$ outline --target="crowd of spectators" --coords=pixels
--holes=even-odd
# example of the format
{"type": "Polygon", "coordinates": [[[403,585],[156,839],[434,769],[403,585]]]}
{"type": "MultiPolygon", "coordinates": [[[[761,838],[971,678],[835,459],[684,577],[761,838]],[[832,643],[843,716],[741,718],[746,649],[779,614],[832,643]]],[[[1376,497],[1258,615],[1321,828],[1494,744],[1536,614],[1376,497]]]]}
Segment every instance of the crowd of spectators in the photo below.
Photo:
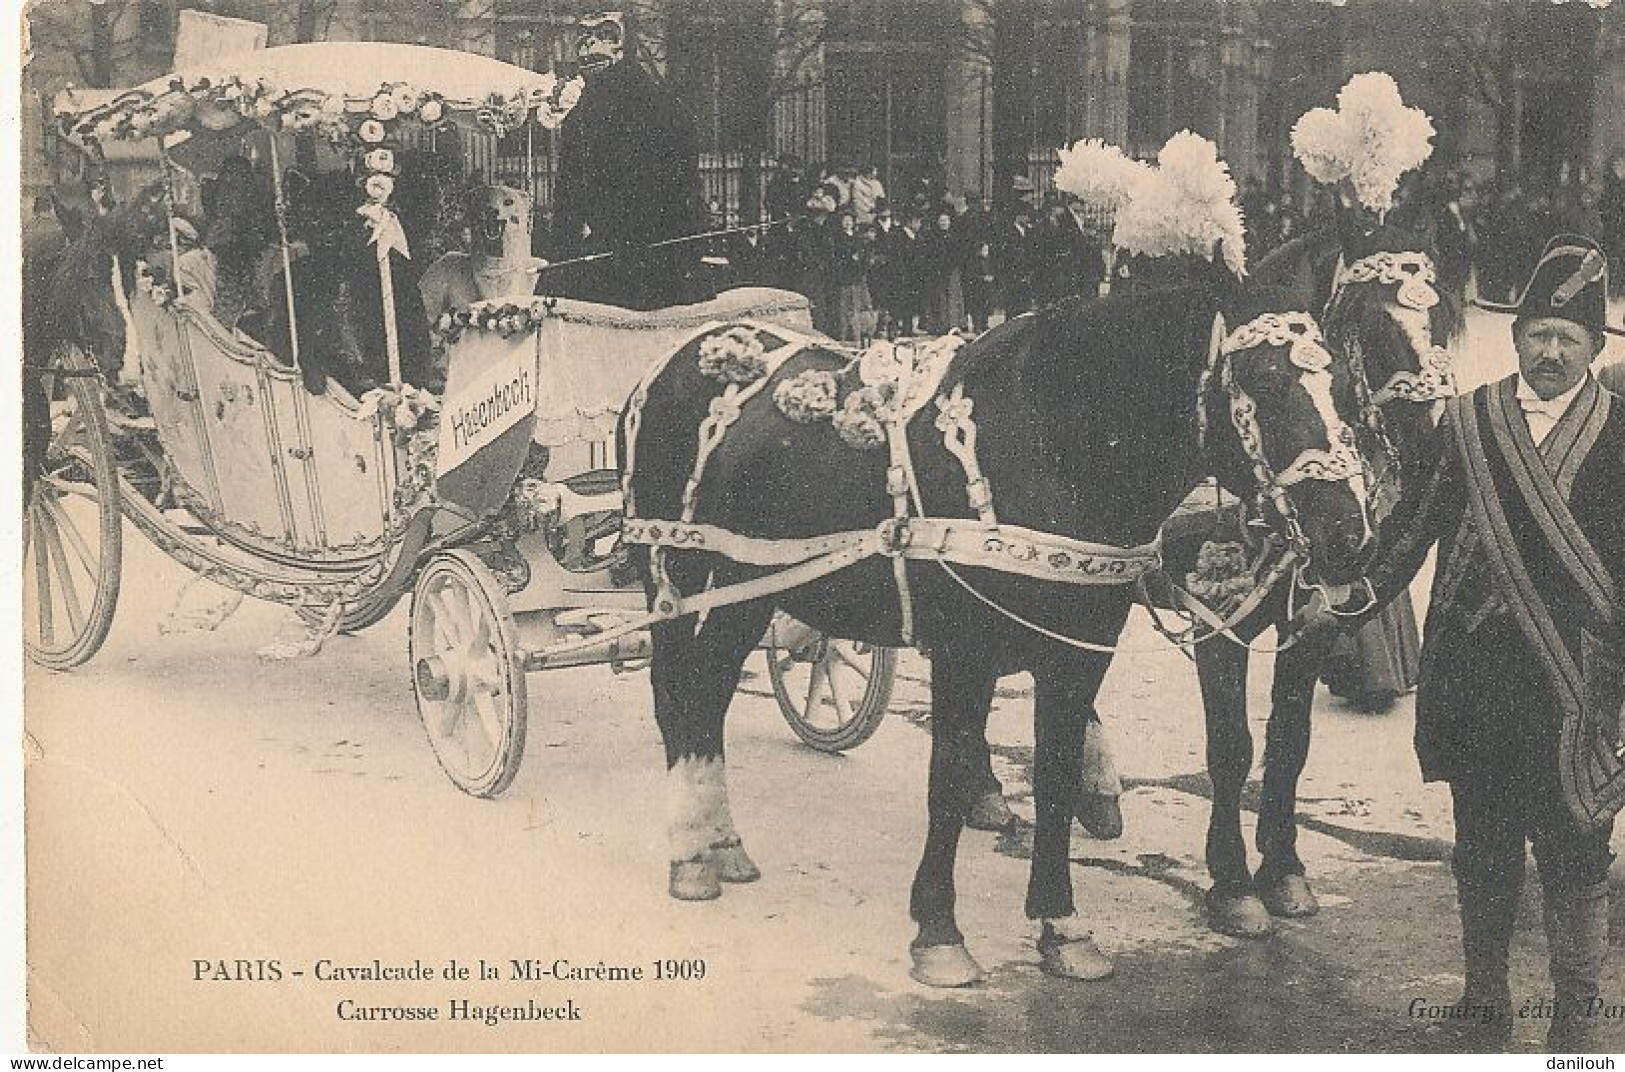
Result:
{"type": "Polygon", "coordinates": [[[923,183],[892,196],[874,166],[839,165],[824,172],[787,156],[771,176],[766,193],[767,218],[784,223],[762,230],[731,235],[717,260],[726,262],[727,285],[773,285],[801,292],[812,300],[815,326],[839,340],[863,342],[875,337],[985,330],[998,311],[1011,316],[1077,288],[1097,288],[1105,275],[1106,262],[1095,222],[1059,203],[1040,204],[1026,180],[1020,180],[1007,208],[995,216],[984,208],[980,194],[942,193],[923,183]]]}
{"type": "MultiPolygon", "coordinates": [[[[1552,176],[1476,179],[1460,168],[1429,169],[1407,178],[1396,197],[1395,212],[1416,228],[1431,234],[1442,285],[1496,303],[1513,303],[1550,237],[1564,232],[1590,236],[1601,242],[1614,266],[1625,264],[1625,154],[1619,154],[1598,176],[1565,166],[1552,176]]],[[[1252,258],[1302,234],[1329,225],[1332,206],[1329,195],[1318,190],[1304,203],[1290,193],[1267,194],[1258,184],[1249,184],[1243,194],[1252,258]]],[[[1610,278],[1615,296],[1625,292],[1625,272],[1616,268],[1610,278]]]]}
{"type": "MultiPolygon", "coordinates": [[[[737,231],[715,241],[710,251],[719,286],[772,286],[801,292],[813,303],[815,326],[832,337],[859,344],[875,337],[985,330],[990,323],[1075,293],[1101,293],[1130,270],[1108,246],[1110,220],[1089,215],[1078,202],[1052,192],[1041,197],[1024,175],[988,209],[979,193],[951,194],[924,182],[889,192],[875,165],[811,166],[786,155],[768,178],[764,209],[772,227],[737,231]]],[[[1625,153],[1597,177],[1564,172],[1549,180],[1475,180],[1459,169],[1431,168],[1407,177],[1396,197],[1395,216],[1431,238],[1442,286],[1494,302],[1513,302],[1549,237],[1565,231],[1594,235],[1617,265],[1625,265],[1625,153]]],[[[1333,194],[1310,183],[1290,183],[1273,190],[1251,180],[1241,190],[1251,264],[1284,242],[1333,227],[1333,194]]],[[[1611,274],[1615,294],[1625,292],[1625,270],[1611,274]]],[[[537,222],[537,239],[545,238],[549,223],[545,208],[537,222]]],[[[721,229],[722,212],[713,205],[713,218],[721,229]]]]}

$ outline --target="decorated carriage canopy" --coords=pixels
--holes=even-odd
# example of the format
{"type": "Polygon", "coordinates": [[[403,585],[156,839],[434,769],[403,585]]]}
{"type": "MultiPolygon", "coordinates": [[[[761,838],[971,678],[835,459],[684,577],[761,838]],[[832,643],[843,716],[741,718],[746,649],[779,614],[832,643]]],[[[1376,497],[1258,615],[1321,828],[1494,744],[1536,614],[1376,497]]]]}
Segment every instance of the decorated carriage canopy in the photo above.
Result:
{"type": "Polygon", "coordinates": [[[85,147],[186,133],[231,131],[245,125],[324,135],[337,142],[369,146],[396,139],[402,132],[455,125],[505,135],[532,123],[555,130],[577,101],[583,84],[579,78],[561,79],[551,72],[536,72],[476,54],[415,45],[362,42],[323,42],[283,46],[235,55],[228,60],[162,76],[88,109],[59,112],[65,134],[85,147]]]}

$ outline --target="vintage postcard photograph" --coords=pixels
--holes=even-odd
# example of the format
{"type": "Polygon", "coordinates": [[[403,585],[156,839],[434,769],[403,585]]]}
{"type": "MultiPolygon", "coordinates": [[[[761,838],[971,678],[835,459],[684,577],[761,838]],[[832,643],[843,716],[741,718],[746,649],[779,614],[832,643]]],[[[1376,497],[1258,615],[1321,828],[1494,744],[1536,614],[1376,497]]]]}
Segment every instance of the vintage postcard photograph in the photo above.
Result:
{"type": "Polygon", "coordinates": [[[24,1033],[12,1044],[34,1055],[632,1053],[1550,1054],[1578,1069],[1625,1048],[1625,910],[1615,818],[1625,794],[1625,2],[1585,0],[627,0],[36,0],[6,6],[21,32],[12,141],[18,163],[13,464],[21,486],[8,575],[19,616],[24,1033]]]}

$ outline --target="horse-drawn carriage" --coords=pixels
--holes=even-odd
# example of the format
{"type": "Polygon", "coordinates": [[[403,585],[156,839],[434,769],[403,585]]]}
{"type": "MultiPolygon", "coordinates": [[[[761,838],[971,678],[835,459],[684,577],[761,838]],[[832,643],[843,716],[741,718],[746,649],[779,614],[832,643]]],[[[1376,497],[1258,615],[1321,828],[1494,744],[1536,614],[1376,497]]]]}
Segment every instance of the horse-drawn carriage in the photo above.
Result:
{"type": "MultiPolygon", "coordinates": [[[[133,344],[123,367],[64,348],[40,369],[52,406],[50,442],[30,474],[25,553],[28,653],[59,670],[88,660],[107,633],[117,592],[122,514],[181,563],[240,592],[294,607],[311,623],[311,639],[376,623],[410,590],[411,685],[439,763],[463,790],[490,797],[510,784],[523,752],[528,672],[602,662],[623,669],[648,659],[671,784],[671,894],[702,900],[759,875],[732,823],[722,752],[723,722],[745,655],[766,637],[775,696],[801,738],[833,751],[862,743],[884,713],[898,644],[932,652],[931,827],[913,896],[915,978],[959,986],[981,975],[954,921],[953,860],[996,678],[1023,669],[1035,675],[1037,821],[1028,901],[1046,971],[1078,979],[1111,972],[1074,909],[1066,840],[1093,703],[1131,605],[1163,571],[1162,531],[1182,500],[1207,477],[1249,502],[1251,522],[1280,553],[1260,557],[1223,615],[1196,605],[1182,640],[1228,637],[1275,591],[1349,589],[1372,537],[1366,469],[1355,428],[1386,442],[1380,405],[1427,401],[1416,369],[1383,369],[1384,347],[1326,346],[1305,294],[1245,284],[1235,185],[1212,144],[1186,132],[1169,139],[1155,171],[1096,155],[1090,186],[1116,175],[1130,209],[1113,240],[1149,256],[1174,254],[1191,274],[1175,285],[1096,300],[1065,301],[971,341],[857,355],[812,333],[804,298],[756,289],[648,314],[523,293],[441,315],[445,389],[431,394],[406,381],[428,336],[406,258],[413,235],[395,147],[465,125],[494,134],[558,122],[572,100],[570,85],[480,58],[395,45],[345,59],[342,45],[267,50],[230,73],[161,79],[71,122],[81,140],[157,136],[167,176],[177,134],[261,137],[273,178],[287,317],[284,353],[218,323],[183,288],[173,224],[170,265],[134,272],[125,304],[133,344]],[[340,214],[291,212],[279,160],[300,137],[323,137],[351,152],[343,183],[355,199],[340,214]],[[346,285],[300,307],[291,249],[303,240],[310,259],[360,253],[367,285],[307,262],[304,278],[346,285]],[[569,447],[618,437],[618,468],[567,465],[569,447]],[[379,331],[357,331],[356,311],[376,313],[379,331]],[[1365,377],[1393,373],[1377,395],[1365,377]]],[[[1424,263],[1361,250],[1370,305],[1420,315],[1424,263]]]]}
{"type": "MultiPolygon", "coordinates": [[[[404,382],[403,370],[424,365],[409,318],[426,322],[410,270],[412,227],[396,185],[406,147],[557,125],[580,87],[482,57],[411,46],[327,44],[268,49],[233,61],[229,70],[179,72],[133,90],[87,113],[64,117],[68,133],[84,144],[145,137],[158,140],[171,222],[152,263],[113,267],[129,341],[122,356],[65,344],[27,358],[49,408],[49,438],[28,465],[24,527],[25,649],[37,664],[63,671],[91,659],[108,634],[118,597],[124,517],[176,562],[231,590],[296,609],[314,641],[377,624],[409,592],[412,683],[430,743],[449,778],[472,795],[495,796],[513,780],[524,750],[528,671],[601,663],[631,669],[647,656],[647,634],[617,627],[645,607],[644,591],[617,551],[620,488],[615,471],[570,460],[602,457],[619,408],[647,364],[711,322],[742,317],[810,330],[806,300],[785,292],[744,289],[698,305],[645,314],[569,300],[517,298],[526,307],[481,306],[444,325],[444,397],[404,382]],[[268,164],[275,197],[276,248],[287,326],[272,346],[216,318],[201,294],[186,290],[176,223],[182,156],[203,154],[210,139],[268,164]],[[283,163],[315,148],[353,178],[343,212],[364,240],[322,248],[323,234],[299,235],[283,163]],[[342,356],[375,366],[377,388],[351,390],[324,348],[332,335],[313,318],[376,318],[342,356]],[[309,262],[345,254],[371,288],[348,288],[338,313],[323,294],[295,294],[298,284],[332,277],[309,262]]],[[[895,654],[832,640],[781,617],[766,634],[772,688],[791,727],[814,747],[838,751],[863,742],[885,714],[895,654]]]]}

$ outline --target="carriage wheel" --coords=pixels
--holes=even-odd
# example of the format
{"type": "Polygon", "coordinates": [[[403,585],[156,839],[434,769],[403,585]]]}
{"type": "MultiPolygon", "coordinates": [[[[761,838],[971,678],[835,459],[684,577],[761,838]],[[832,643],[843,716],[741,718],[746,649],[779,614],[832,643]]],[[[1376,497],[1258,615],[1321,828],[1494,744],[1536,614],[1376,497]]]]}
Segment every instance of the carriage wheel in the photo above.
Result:
{"type": "Polygon", "coordinates": [[[465,550],[438,553],[419,574],[412,603],[409,642],[414,689],[420,716],[441,768],[459,788],[476,797],[494,797],[506,789],[516,775],[522,758],[526,734],[527,694],[525,673],[504,588],[477,557],[465,550]]]}
{"type": "Polygon", "coordinates": [[[120,584],[122,535],[118,482],[106,417],[94,365],[77,350],[62,351],[56,364],[68,375],[46,377],[44,384],[26,372],[25,394],[36,389],[35,406],[49,408],[49,429],[40,428],[41,447],[25,451],[25,505],[22,526],[22,570],[24,590],[24,647],[31,660],[53,670],[67,670],[90,660],[105,640],[112,624],[120,584]]]}
{"type": "Polygon", "coordinates": [[[767,651],[769,674],[780,709],[793,731],[810,747],[833,753],[849,750],[865,742],[879,727],[891,698],[896,664],[896,650],[814,634],[808,640],[792,642],[780,632],[786,620],[781,618],[768,630],[767,651]]]}

